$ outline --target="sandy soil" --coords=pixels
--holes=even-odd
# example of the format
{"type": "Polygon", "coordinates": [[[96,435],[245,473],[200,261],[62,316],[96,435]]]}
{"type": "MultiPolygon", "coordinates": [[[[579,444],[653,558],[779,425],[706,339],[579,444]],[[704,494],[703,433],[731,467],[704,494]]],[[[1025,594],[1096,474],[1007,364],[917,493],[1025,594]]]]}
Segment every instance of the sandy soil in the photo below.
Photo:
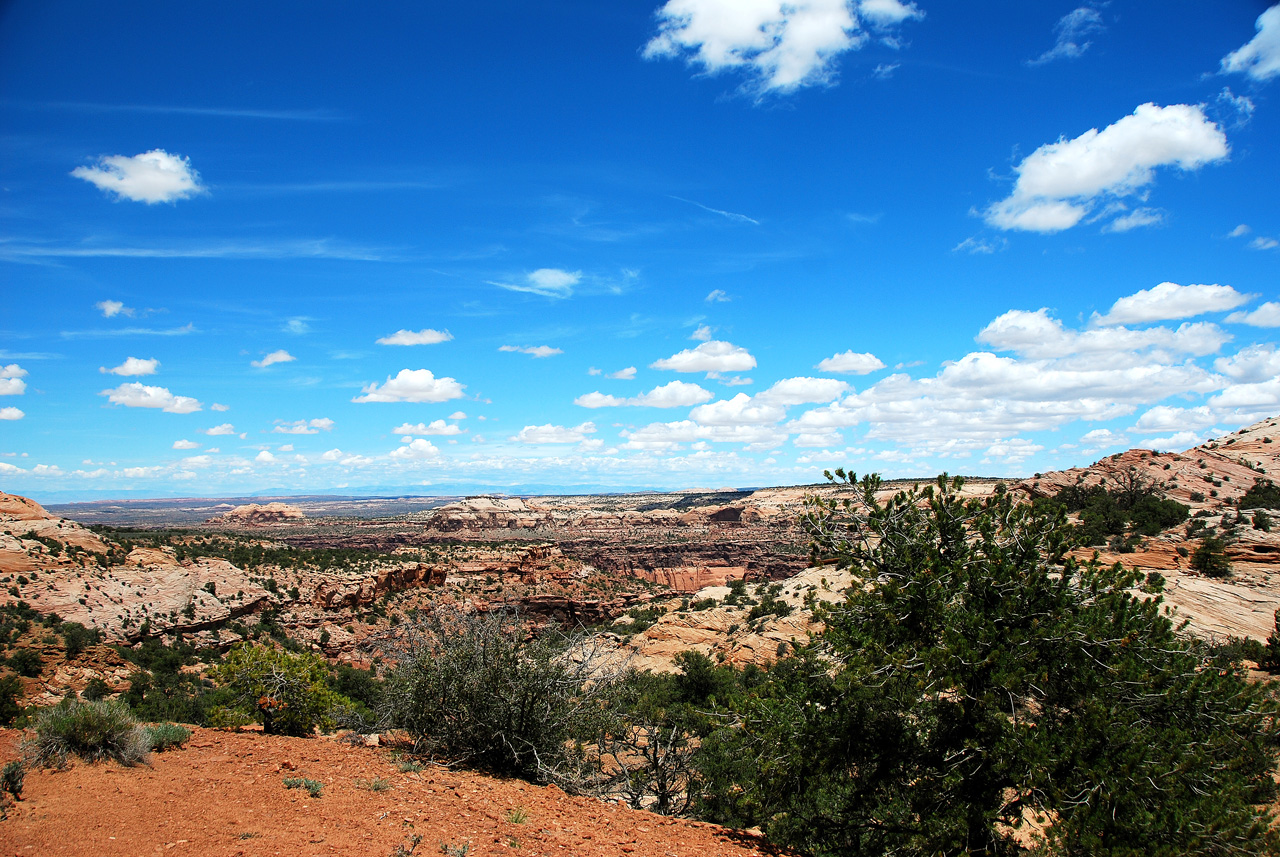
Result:
{"type": "MultiPolygon", "coordinates": [[[[554,855],[664,857],[738,857],[774,853],[755,838],[709,824],[666,818],[515,780],[500,780],[431,765],[419,772],[401,772],[386,750],[350,746],[326,739],[299,739],[196,728],[186,748],[153,755],[151,765],[125,769],[113,763],[93,765],[76,762],[64,771],[29,770],[21,800],[0,823],[0,856],[194,855],[231,856],[395,855],[397,847],[408,849],[415,834],[421,837],[414,855],[460,854],[481,855],[554,855]],[[284,777],[304,777],[323,782],[323,795],[313,799],[305,789],[285,789],[284,777]],[[377,779],[391,785],[380,792],[369,787],[377,779]],[[513,820],[513,810],[527,814],[526,821],[513,820]]],[[[18,732],[0,729],[0,762],[17,757],[18,732]]]]}

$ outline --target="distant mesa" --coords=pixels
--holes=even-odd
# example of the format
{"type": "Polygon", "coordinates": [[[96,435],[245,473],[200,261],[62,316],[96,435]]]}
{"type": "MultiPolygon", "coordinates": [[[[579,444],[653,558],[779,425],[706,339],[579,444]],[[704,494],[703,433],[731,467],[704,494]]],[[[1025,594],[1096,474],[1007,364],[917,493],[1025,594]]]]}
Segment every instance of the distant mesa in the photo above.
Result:
{"type": "Polygon", "coordinates": [[[302,511],[285,503],[274,502],[262,505],[253,503],[234,507],[221,515],[208,519],[207,523],[216,524],[230,524],[242,526],[267,526],[302,521],[306,517],[302,511]]]}

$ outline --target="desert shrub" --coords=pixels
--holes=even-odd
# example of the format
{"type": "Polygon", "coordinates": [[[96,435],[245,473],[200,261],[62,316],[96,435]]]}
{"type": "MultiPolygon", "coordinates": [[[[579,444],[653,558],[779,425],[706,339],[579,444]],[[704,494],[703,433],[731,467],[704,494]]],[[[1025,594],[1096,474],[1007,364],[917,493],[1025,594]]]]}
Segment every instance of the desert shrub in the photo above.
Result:
{"type": "Polygon", "coordinates": [[[1265,511],[1259,509],[1252,515],[1252,524],[1253,528],[1263,532],[1270,532],[1272,526],[1270,516],[1267,515],[1265,511]]]}
{"type": "Polygon", "coordinates": [[[44,666],[43,659],[39,653],[33,649],[23,648],[16,651],[8,659],[9,666],[21,676],[31,678],[37,677],[43,672],[44,666]]]}
{"type": "Polygon", "coordinates": [[[283,780],[284,786],[289,789],[297,789],[301,788],[306,789],[312,798],[319,798],[322,794],[323,784],[318,781],[312,779],[299,777],[288,777],[283,780]]]}
{"type": "Polygon", "coordinates": [[[387,658],[397,665],[388,673],[379,712],[379,725],[407,731],[418,753],[461,763],[484,770],[538,780],[567,782],[577,775],[580,758],[573,743],[595,730],[607,692],[617,676],[606,667],[606,655],[588,635],[547,628],[532,636],[518,612],[468,613],[453,609],[437,609],[398,626],[396,638],[387,651],[387,658]]]}
{"type": "Polygon", "coordinates": [[[33,720],[34,737],[24,741],[24,753],[35,765],[61,767],[72,754],[88,762],[112,759],[127,767],[146,761],[148,749],[147,736],[124,704],[117,701],[103,700],[87,702],[66,700],[58,705],[38,711],[33,720]]]}
{"type": "Polygon", "coordinates": [[[377,708],[382,692],[382,683],[373,670],[364,670],[345,664],[340,664],[330,680],[330,685],[336,693],[371,711],[377,708]]]}
{"type": "Polygon", "coordinates": [[[19,702],[23,694],[23,688],[20,679],[16,676],[2,676],[0,680],[0,726],[9,726],[22,713],[22,707],[19,702]]]}
{"type": "Polygon", "coordinates": [[[169,721],[213,726],[210,715],[213,710],[233,704],[230,691],[215,687],[211,681],[198,673],[184,671],[183,667],[194,665],[203,654],[185,642],[176,642],[170,647],[155,639],[148,639],[136,648],[116,647],[118,651],[141,669],[130,675],[130,689],[121,696],[140,720],[155,722],[169,721]]]}
{"type": "Polygon", "coordinates": [[[174,723],[160,723],[146,727],[147,742],[152,751],[159,752],[181,747],[189,740],[191,733],[189,729],[174,723]]]}
{"type": "Polygon", "coordinates": [[[110,694],[110,688],[102,678],[98,677],[93,677],[87,682],[84,690],[80,695],[87,700],[92,701],[104,698],[110,694]]]}
{"type": "Polygon", "coordinates": [[[1280,608],[1273,614],[1274,622],[1273,631],[1269,635],[1264,648],[1257,660],[1260,669],[1273,673],[1280,673],[1280,608]]]}
{"type": "Polygon", "coordinates": [[[1225,546],[1222,540],[1216,537],[1208,536],[1201,540],[1200,544],[1191,555],[1190,562],[1191,568],[1203,574],[1213,577],[1225,577],[1231,573],[1231,565],[1225,552],[1225,546]]]}
{"type": "Polygon", "coordinates": [[[317,727],[332,728],[343,713],[352,709],[352,702],[331,689],[329,667],[323,659],[312,653],[294,653],[272,647],[243,643],[232,648],[223,663],[210,669],[210,677],[230,692],[229,716],[225,722],[236,723],[236,715],[248,716],[261,723],[265,733],[298,736],[311,736],[317,727]]]}
{"type": "Polygon", "coordinates": [[[21,799],[25,775],[25,766],[21,760],[10,760],[0,772],[0,790],[10,795],[16,800],[21,799]]]}
{"type": "Polygon", "coordinates": [[[1254,483],[1239,500],[1239,509],[1263,508],[1274,509],[1280,509],[1280,486],[1268,479],[1255,479],[1254,483]]]}
{"type": "Polygon", "coordinates": [[[58,627],[59,634],[63,637],[67,656],[73,658],[79,655],[84,649],[101,641],[101,633],[96,629],[91,629],[78,622],[62,622],[58,627]]]}
{"type": "Polygon", "coordinates": [[[836,472],[855,492],[849,504],[812,498],[803,521],[820,555],[833,557],[864,582],[825,614],[822,637],[771,668],[766,682],[744,698],[735,724],[709,735],[701,750],[701,810],[710,820],[763,827],[769,837],[813,855],[1013,854],[1020,849],[1014,837],[1026,811],[1045,817],[1045,851],[1063,855],[1153,855],[1271,853],[1277,844],[1270,827],[1276,755],[1274,705],[1267,687],[1250,683],[1237,668],[1212,669],[1208,648],[1179,632],[1162,611],[1157,580],[1148,582],[1134,569],[1073,561],[1065,516],[1017,505],[1005,494],[968,502],[959,498],[960,479],[878,501],[879,478],[856,479],[836,472]]]}

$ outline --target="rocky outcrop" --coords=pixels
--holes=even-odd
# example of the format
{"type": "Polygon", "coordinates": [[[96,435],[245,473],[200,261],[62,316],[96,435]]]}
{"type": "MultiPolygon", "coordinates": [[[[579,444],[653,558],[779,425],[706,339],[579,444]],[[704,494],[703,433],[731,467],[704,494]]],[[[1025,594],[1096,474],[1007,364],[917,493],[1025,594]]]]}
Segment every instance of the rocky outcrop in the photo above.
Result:
{"type": "Polygon", "coordinates": [[[252,503],[236,507],[220,515],[209,519],[206,523],[238,526],[261,527],[301,522],[306,517],[302,511],[281,502],[272,502],[263,505],[252,503]]]}
{"type": "Polygon", "coordinates": [[[444,585],[447,571],[442,567],[435,567],[420,563],[411,563],[397,568],[381,569],[354,579],[346,575],[328,574],[317,579],[311,601],[314,606],[326,610],[354,609],[367,606],[386,594],[416,588],[444,585]]]}

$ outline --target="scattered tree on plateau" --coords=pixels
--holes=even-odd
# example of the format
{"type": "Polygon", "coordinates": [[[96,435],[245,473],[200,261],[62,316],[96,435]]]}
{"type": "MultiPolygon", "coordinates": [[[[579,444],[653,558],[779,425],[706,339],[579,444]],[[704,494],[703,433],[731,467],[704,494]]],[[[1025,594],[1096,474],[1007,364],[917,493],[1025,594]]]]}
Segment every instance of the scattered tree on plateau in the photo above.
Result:
{"type": "Polygon", "coordinates": [[[234,722],[238,716],[258,720],[266,733],[308,737],[319,727],[331,726],[342,712],[351,710],[355,705],[329,687],[329,668],[323,659],[312,653],[292,653],[277,648],[245,643],[232,648],[223,663],[210,670],[212,679],[232,691],[234,701],[231,708],[223,713],[223,721],[234,722]]]}
{"type": "Polygon", "coordinates": [[[1161,579],[1067,557],[1070,540],[1063,510],[1017,505],[1002,491],[982,501],[959,498],[959,478],[879,500],[880,480],[836,472],[850,499],[810,499],[803,519],[817,559],[849,567],[862,582],[825,615],[826,630],[814,645],[780,662],[740,708],[736,723],[711,735],[703,745],[701,809],[708,817],[738,825],[761,825],[771,838],[817,855],[1006,855],[1037,846],[1057,855],[1220,855],[1270,852],[1276,845],[1269,816],[1256,807],[1273,797],[1276,742],[1269,685],[1249,684],[1238,668],[1211,664],[1206,648],[1173,625],[1160,606],[1161,579]]]}

